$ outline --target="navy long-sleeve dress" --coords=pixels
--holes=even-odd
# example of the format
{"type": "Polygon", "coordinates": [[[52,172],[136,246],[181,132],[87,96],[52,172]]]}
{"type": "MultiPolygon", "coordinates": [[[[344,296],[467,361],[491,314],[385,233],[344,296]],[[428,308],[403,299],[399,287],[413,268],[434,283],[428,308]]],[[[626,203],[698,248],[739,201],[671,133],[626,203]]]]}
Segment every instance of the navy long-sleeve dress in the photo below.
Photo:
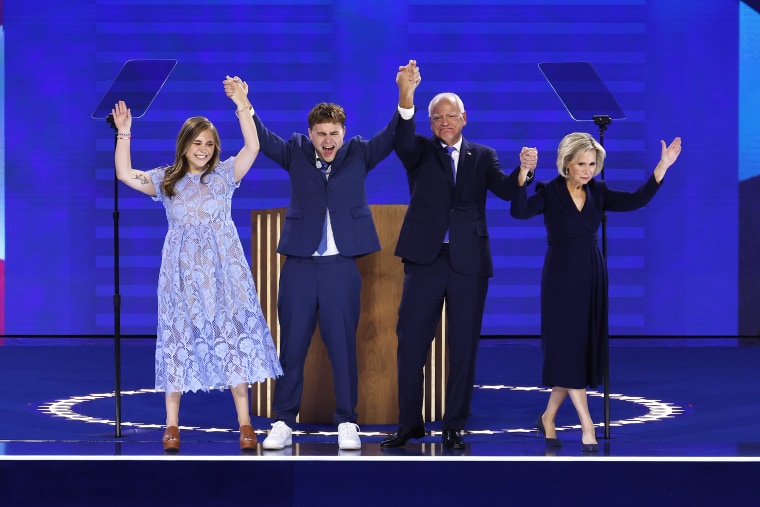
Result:
{"type": "Polygon", "coordinates": [[[542,272],[541,289],[541,337],[543,356],[542,382],[545,386],[577,389],[597,386],[603,378],[602,359],[607,347],[608,327],[608,285],[606,264],[600,249],[597,235],[604,211],[631,211],[642,207],[650,201],[660,186],[652,175],[638,190],[631,192],[616,191],[608,188],[605,182],[593,179],[585,186],[586,200],[582,210],[578,210],[571,196],[565,178],[558,176],[551,181],[537,183],[535,194],[528,198],[526,186],[520,187],[520,191],[511,203],[511,215],[524,220],[543,213],[548,244],[542,272]]]}

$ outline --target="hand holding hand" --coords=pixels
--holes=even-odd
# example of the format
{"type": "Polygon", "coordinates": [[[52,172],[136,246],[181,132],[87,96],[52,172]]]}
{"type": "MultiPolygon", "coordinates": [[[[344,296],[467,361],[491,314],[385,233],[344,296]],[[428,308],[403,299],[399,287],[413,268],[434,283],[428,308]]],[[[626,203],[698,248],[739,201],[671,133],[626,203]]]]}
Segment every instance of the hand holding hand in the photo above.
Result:
{"type": "Polygon", "coordinates": [[[224,81],[223,81],[225,93],[236,105],[238,110],[251,107],[248,98],[248,84],[237,76],[231,77],[227,75],[224,81]]]}
{"type": "Polygon", "coordinates": [[[536,148],[522,147],[520,154],[520,165],[521,173],[525,175],[530,172],[535,170],[537,166],[538,156],[538,152],[536,148]]]}
{"type": "Polygon", "coordinates": [[[131,128],[132,118],[130,109],[126,105],[124,101],[119,101],[113,108],[111,113],[117,132],[126,133],[131,132],[131,128]]]}
{"type": "Polygon", "coordinates": [[[412,94],[421,81],[421,76],[415,60],[410,60],[408,64],[403,66],[400,66],[396,77],[396,82],[399,88],[401,94],[412,94]]]}

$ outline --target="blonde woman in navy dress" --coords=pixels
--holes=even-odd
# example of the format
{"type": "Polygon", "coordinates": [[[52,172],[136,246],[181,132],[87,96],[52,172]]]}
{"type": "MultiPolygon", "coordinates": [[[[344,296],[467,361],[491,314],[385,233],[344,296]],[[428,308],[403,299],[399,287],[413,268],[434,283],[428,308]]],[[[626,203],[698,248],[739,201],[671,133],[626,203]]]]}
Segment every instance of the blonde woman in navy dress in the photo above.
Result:
{"type": "Polygon", "coordinates": [[[112,110],[117,136],[115,164],[118,179],[130,187],[146,194],[165,206],[169,227],[163,247],[158,289],[158,324],[155,362],[156,390],[165,392],[166,428],[162,441],[165,451],[179,450],[179,407],[182,393],[230,387],[237,413],[242,450],[257,448],[257,437],[251,425],[247,386],[282,374],[275,347],[259,303],[251,272],[234,223],[231,218],[231,196],[259,154],[259,143],[255,125],[246,108],[248,85],[239,79],[228,77],[224,82],[225,92],[236,104],[244,145],[237,155],[220,162],[221,147],[217,130],[207,118],[196,116],[186,120],[177,137],[176,155],[173,165],[143,172],[132,168],[130,152],[132,116],[126,104],[121,100],[112,110]]]}
{"type": "Polygon", "coordinates": [[[631,211],[645,206],[657,192],[668,168],[675,162],[681,151],[681,139],[676,137],[668,147],[661,140],[661,157],[652,174],[638,190],[629,192],[611,190],[604,182],[593,178],[601,172],[605,157],[605,149],[588,133],[572,133],[563,138],[558,147],[557,166],[559,176],[548,182],[537,183],[535,193],[528,199],[526,187],[522,186],[511,202],[511,216],[524,220],[543,213],[548,244],[543,267],[541,285],[541,339],[543,355],[542,384],[551,387],[551,394],[545,411],[537,419],[536,426],[545,437],[547,446],[560,447],[561,443],[556,434],[555,419],[562,402],[569,397],[578,414],[582,430],[582,451],[596,452],[598,448],[593,422],[588,409],[586,387],[596,387],[602,380],[602,359],[607,342],[608,332],[607,267],[599,246],[597,233],[605,211],[631,211]]]}

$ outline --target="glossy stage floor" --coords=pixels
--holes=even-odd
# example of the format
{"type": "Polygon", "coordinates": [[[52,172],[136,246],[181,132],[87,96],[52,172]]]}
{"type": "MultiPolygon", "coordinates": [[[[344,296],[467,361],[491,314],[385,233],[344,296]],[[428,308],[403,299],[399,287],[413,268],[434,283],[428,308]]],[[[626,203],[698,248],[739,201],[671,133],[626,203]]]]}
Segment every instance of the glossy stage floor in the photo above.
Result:
{"type": "MultiPolygon", "coordinates": [[[[541,505],[560,502],[564,505],[731,505],[754,497],[760,468],[759,407],[760,383],[760,346],[756,340],[729,338],[620,338],[611,340],[610,438],[605,438],[603,392],[590,392],[589,404],[598,426],[599,453],[582,453],[575,412],[568,400],[557,420],[562,449],[547,448],[536,434],[534,422],[548,398],[547,390],[540,387],[540,349],[537,338],[482,339],[473,404],[462,452],[442,448],[439,423],[427,424],[428,435],[399,449],[382,449],[378,443],[396,427],[387,425],[361,426],[362,450],[339,451],[335,427],[306,425],[297,428],[293,446],[282,451],[240,452],[231,397],[228,392],[190,393],[181,400],[182,446],[180,454],[165,455],[160,444],[164,419],[162,394],[152,392],[153,339],[121,338],[121,436],[115,432],[114,349],[112,338],[81,338],[5,337],[0,344],[0,506],[80,505],[225,505],[308,506],[333,505],[541,505]]],[[[262,440],[271,420],[253,418],[262,440]]]]}

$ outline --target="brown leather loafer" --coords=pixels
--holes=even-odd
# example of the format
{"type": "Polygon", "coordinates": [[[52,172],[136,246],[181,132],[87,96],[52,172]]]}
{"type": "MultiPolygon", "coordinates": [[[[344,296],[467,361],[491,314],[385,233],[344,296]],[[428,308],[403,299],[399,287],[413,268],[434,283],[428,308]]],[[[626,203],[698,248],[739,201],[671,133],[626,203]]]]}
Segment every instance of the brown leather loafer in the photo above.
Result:
{"type": "Polygon", "coordinates": [[[179,451],[180,443],[179,430],[177,426],[171,426],[166,428],[162,439],[164,451],[174,452],[179,451]]]}
{"type": "Polygon", "coordinates": [[[255,432],[251,425],[244,425],[240,427],[240,444],[241,450],[247,450],[256,449],[257,445],[257,437],[255,432]]]}

